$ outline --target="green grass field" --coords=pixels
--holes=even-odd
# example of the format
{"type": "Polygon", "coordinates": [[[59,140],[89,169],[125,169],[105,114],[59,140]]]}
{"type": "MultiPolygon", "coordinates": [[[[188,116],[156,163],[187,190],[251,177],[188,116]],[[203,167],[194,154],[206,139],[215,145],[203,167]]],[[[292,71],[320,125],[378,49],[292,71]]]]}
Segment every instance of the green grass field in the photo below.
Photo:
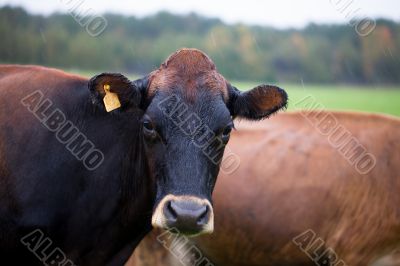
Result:
{"type": "MultiPolygon", "coordinates": [[[[400,116],[400,87],[375,87],[371,86],[365,87],[348,85],[330,85],[286,84],[276,84],[278,85],[286,90],[289,96],[289,103],[288,110],[291,111],[295,110],[302,106],[301,100],[305,97],[312,96],[316,101],[327,109],[332,110],[347,110],[383,113],[400,116]]],[[[242,90],[248,90],[258,85],[260,83],[252,82],[232,82],[233,85],[242,90]]],[[[97,73],[90,71],[85,71],[67,70],[67,71],[79,74],[88,77],[94,76],[97,73]]],[[[134,75],[129,76],[132,80],[138,77],[134,75]]]]}

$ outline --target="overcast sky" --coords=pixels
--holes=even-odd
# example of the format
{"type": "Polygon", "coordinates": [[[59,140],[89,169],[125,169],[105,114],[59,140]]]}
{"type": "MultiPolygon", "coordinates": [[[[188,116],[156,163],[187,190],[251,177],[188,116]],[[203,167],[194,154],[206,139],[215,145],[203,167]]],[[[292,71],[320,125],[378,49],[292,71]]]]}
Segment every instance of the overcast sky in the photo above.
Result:
{"type": "Polygon", "coordinates": [[[32,0],[0,0],[0,6],[7,4],[15,6],[22,6],[34,13],[48,14],[57,11],[66,11],[78,3],[84,1],[80,7],[82,10],[91,8],[99,13],[109,12],[120,13],[128,15],[144,16],[162,10],[166,10],[176,13],[184,14],[192,11],[210,17],[217,17],[229,23],[243,22],[249,24],[268,25],[282,28],[291,27],[302,27],[310,22],[323,23],[345,23],[350,20],[345,15],[350,14],[348,17],[353,17],[356,15],[361,18],[368,17],[374,18],[379,17],[389,18],[400,22],[400,0],[279,0],[275,1],[259,0],[246,0],[242,1],[222,0],[142,0],[140,1],[132,0],[32,0]]]}

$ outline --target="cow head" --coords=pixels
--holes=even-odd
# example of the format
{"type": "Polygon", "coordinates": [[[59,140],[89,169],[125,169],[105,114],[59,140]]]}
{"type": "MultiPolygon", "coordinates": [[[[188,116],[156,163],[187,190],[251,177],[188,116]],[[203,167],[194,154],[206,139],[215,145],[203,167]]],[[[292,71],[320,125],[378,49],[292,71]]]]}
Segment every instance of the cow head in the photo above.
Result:
{"type": "Polygon", "coordinates": [[[93,78],[89,84],[93,97],[103,99],[108,110],[116,109],[137,108],[142,110],[141,127],[149,168],[156,183],[156,196],[152,219],[152,226],[162,228],[176,228],[182,233],[190,235],[213,232],[213,211],[211,196],[215,184],[224,150],[234,126],[233,119],[237,117],[254,120],[263,119],[287,105],[287,95],[283,90],[275,86],[261,85],[247,92],[241,92],[230,84],[218,73],[212,60],[201,51],[194,49],[181,49],[170,56],[159,68],[143,78],[132,82],[120,74],[105,73],[93,78]]]}

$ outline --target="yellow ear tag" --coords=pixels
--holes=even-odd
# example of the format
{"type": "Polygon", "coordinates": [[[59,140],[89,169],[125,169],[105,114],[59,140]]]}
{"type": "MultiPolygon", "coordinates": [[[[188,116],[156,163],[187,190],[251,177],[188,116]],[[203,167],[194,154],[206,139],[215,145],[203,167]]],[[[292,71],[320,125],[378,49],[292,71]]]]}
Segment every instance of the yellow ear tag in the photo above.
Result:
{"type": "Polygon", "coordinates": [[[103,99],[104,104],[107,112],[110,112],[116,109],[121,107],[121,103],[120,102],[117,94],[115,93],[110,92],[110,86],[109,84],[105,84],[103,87],[106,94],[104,98],[103,99]]]}

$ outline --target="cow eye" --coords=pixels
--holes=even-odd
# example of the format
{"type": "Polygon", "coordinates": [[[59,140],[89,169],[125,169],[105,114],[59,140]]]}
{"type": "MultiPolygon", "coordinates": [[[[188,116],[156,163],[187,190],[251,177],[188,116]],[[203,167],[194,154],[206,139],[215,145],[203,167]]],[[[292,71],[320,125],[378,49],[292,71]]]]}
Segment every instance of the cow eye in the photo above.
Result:
{"type": "Polygon", "coordinates": [[[225,128],[222,133],[222,137],[223,136],[231,135],[230,134],[232,130],[232,127],[230,126],[229,126],[225,128]]]}
{"type": "Polygon", "coordinates": [[[151,122],[151,121],[146,120],[144,121],[143,122],[143,128],[146,130],[150,131],[154,130],[153,126],[151,122]]]}
{"type": "Polygon", "coordinates": [[[154,126],[152,122],[149,118],[144,118],[142,124],[143,128],[143,132],[145,136],[149,137],[153,137],[157,134],[156,133],[154,126]]]}
{"type": "Polygon", "coordinates": [[[226,126],[222,132],[221,137],[222,139],[225,143],[228,142],[230,135],[231,132],[233,128],[233,125],[228,125],[227,128],[226,126]]]}

